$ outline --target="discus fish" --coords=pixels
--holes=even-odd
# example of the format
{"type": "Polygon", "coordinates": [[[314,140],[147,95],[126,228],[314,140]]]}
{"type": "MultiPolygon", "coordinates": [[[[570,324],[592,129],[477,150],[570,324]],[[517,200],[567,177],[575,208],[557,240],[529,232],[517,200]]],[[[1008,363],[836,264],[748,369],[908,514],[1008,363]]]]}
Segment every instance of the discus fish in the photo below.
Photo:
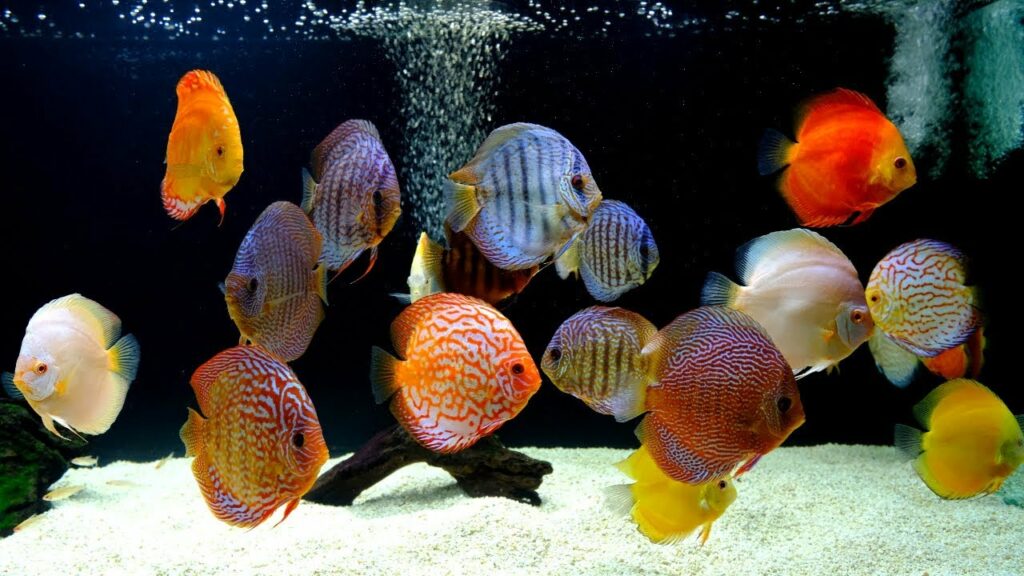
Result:
{"type": "Polygon", "coordinates": [[[282,521],[297,507],[301,498],[312,486],[328,455],[314,406],[305,389],[288,366],[258,346],[241,346],[222,351],[197,369],[190,380],[204,418],[189,407],[187,421],[180,432],[188,457],[193,457],[192,470],[208,506],[217,518],[229,524],[242,527],[254,527],[268,518],[279,506],[286,505],[282,521]]]}
{"type": "Polygon", "coordinates": [[[677,481],[694,484],[745,473],[764,455],[780,445],[804,420],[804,413],[793,372],[762,326],[741,312],[721,307],[702,307],[681,315],[655,335],[643,351],[649,358],[653,382],[646,390],[647,413],[637,431],[638,438],[647,448],[660,469],[677,481]]]}
{"type": "Polygon", "coordinates": [[[399,186],[394,167],[381,141],[377,129],[371,122],[363,120],[348,120],[337,127],[314,149],[311,159],[313,174],[303,170],[304,192],[302,206],[324,238],[324,247],[321,260],[327,269],[341,273],[364,251],[370,250],[370,261],[364,275],[371,270],[376,260],[378,245],[393,228],[401,212],[399,186]]]}
{"type": "Polygon", "coordinates": [[[449,175],[445,189],[446,221],[454,232],[465,232],[490,262],[502,269],[517,270],[539,265],[549,258],[559,256],[584,228],[601,199],[601,193],[582,154],[565,138],[554,130],[533,124],[518,123],[499,127],[487,137],[468,164],[449,175]]]}
{"type": "Polygon", "coordinates": [[[14,398],[24,398],[32,409],[40,416],[46,429],[59,437],[64,438],[55,428],[54,421],[79,434],[99,435],[108,430],[122,409],[129,386],[136,376],[140,354],[138,343],[133,335],[121,336],[121,322],[117,316],[96,302],[76,293],[52,301],[40,308],[29,321],[14,374],[4,373],[3,378],[4,389],[14,398]]]}
{"type": "Polygon", "coordinates": [[[430,239],[427,233],[422,232],[409,274],[410,301],[414,302],[427,295],[443,292],[455,292],[479,298],[492,305],[499,305],[522,291],[541,267],[535,266],[519,270],[503,270],[490,263],[480,252],[465,234],[452,232],[449,236],[449,248],[444,248],[430,239]]]}
{"type": "Polygon", "coordinates": [[[540,385],[540,375],[522,339],[509,320],[486,302],[460,294],[442,293],[422,298],[404,309],[391,325],[392,342],[400,360],[375,346],[372,351],[371,368],[372,391],[378,404],[391,397],[390,409],[401,425],[423,446],[437,453],[451,453],[467,448],[518,414],[540,385]]]}
{"type": "Polygon", "coordinates": [[[229,314],[241,333],[239,344],[255,343],[287,362],[297,359],[305,352],[324,316],[322,302],[326,303],[326,267],[317,265],[321,250],[321,237],[300,208],[286,201],[278,201],[267,207],[249,230],[239,247],[233,266],[224,283],[225,298],[229,314]]]}
{"type": "Polygon", "coordinates": [[[624,309],[595,306],[580,311],[563,322],[552,338],[542,358],[541,367],[558,389],[579,399],[596,412],[615,416],[617,420],[622,421],[643,412],[648,370],[645,359],[641,354],[644,347],[657,333],[656,327],[640,315],[624,309]]]}
{"type": "Polygon", "coordinates": [[[636,482],[632,484],[612,486],[607,491],[611,506],[629,513],[641,533],[653,542],[661,544],[673,544],[692,534],[695,530],[700,529],[700,541],[703,546],[710,534],[712,525],[736,499],[737,491],[732,478],[727,476],[697,484],[690,484],[674,480],[660,470],[645,447],[641,446],[626,459],[615,466],[636,482]]]}
{"type": "Polygon", "coordinates": [[[909,426],[897,425],[895,432],[896,445],[899,453],[912,461],[914,469],[929,488],[938,496],[948,499],[961,499],[995,492],[1024,460],[1024,415],[1014,417],[1004,403],[988,388],[974,380],[956,379],[945,383],[936,388],[914,407],[915,418],[928,430],[924,433],[909,426]]]}
{"type": "Polygon", "coordinates": [[[977,378],[984,363],[984,349],[986,341],[983,327],[979,327],[964,343],[932,357],[920,357],[908,351],[889,338],[880,330],[876,330],[869,340],[869,346],[878,368],[890,382],[901,388],[909,385],[917,374],[919,365],[924,365],[930,372],[948,380],[967,377],[977,378]]]}
{"type": "Polygon", "coordinates": [[[865,299],[863,286],[853,265],[840,249],[819,234],[808,230],[794,229],[767,234],[748,243],[737,251],[736,266],[744,287],[715,272],[709,274],[703,289],[701,303],[705,305],[723,305],[748,314],[766,330],[789,364],[801,376],[834,367],[868,339],[874,326],[865,299]]]}
{"type": "Polygon", "coordinates": [[[646,222],[630,207],[624,203],[613,200],[603,200],[593,214],[589,224],[578,240],[572,243],[562,256],[556,261],[556,268],[563,279],[578,271],[590,295],[599,301],[608,302],[615,300],[624,293],[643,284],[651,275],[659,262],[659,253],[652,234],[646,222]]]}
{"type": "Polygon", "coordinates": [[[982,323],[982,316],[977,306],[976,288],[966,285],[966,259],[960,251],[951,245],[933,240],[917,240],[899,246],[890,252],[879,262],[871,273],[866,292],[866,297],[875,325],[898,345],[917,356],[932,357],[964,343],[982,323]]]}
{"type": "Polygon", "coordinates": [[[237,183],[243,170],[243,150],[238,122],[231,104],[220,81],[211,71],[193,70],[184,75],[177,84],[178,107],[168,140],[166,155],[166,173],[161,186],[163,206],[171,217],[178,220],[187,220],[206,202],[215,202],[223,222],[226,206],[223,198],[237,183]]]}
{"type": "Polygon", "coordinates": [[[843,224],[855,215],[852,225],[868,220],[873,211],[916,183],[916,171],[909,152],[899,131],[866,95],[847,89],[839,88],[808,100],[797,114],[796,143],[774,130],[768,130],[761,141],[758,156],[758,171],[764,176],[785,169],[778,181],[779,190],[803,226],[819,227],[843,224]]]}

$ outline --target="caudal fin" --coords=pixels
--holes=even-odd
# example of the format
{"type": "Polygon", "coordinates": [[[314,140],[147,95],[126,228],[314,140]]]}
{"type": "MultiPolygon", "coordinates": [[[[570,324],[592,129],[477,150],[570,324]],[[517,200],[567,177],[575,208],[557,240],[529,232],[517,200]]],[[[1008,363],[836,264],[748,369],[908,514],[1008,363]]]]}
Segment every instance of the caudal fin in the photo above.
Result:
{"type": "Polygon", "coordinates": [[[108,352],[108,366],[110,370],[124,379],[127,383],[131,383],[136,377],[139,365],[140,357],[140,347],[136,338],[132,335],[128,334],[119,339],[108,352]]]}
{"type": "Polygon", "coordinates": [[[707,306],[714,305],[729,307],[733,305],[741,287],[725,276],[719,273],[713,271],[708,274],[702,290],[701,297],[701,305],[707,306]]]}
{"type": "Polygon", "coordinates": [[[463,232],[474,219],[481,208],[476,195],[477,191],[475,186],[454,182],[447,179],[444,184],[444,194],[447,217],[447,222],[454,232],[463,232]]]}
{"type": "Polygon", "coordinates": [[[795,144],[782,133],[773,129],[768,129],[761,138],[758,148],[758,171],[763,176],[772,174],[786,167],[789,163],[790,150],[795,144]]]}
{"type": "Polygon", "coordinates": [[[922,452],[921,444],[922,440],[922,434],[920,430],[912,427],[896,423],[894,436],[895,440],[895,446],[898,454],[902,460],[907,461],[916,459],[922,452]]]}
{"type": "Polygon", "coordinates": [[[373,395],[376,403],[381,404],[393,395],[399,388],[395,373],[399,360],[394,357],[379,347],[373,346],[371,353],[371,362],[370,377],[373,395]]]}
{"type": "Polygon", "coordinates": [[[204,431],[206,422],[204,418],[191,408],[188,408],[188,417],[186,422],[180,430],[179,435],[186,449],[186,457],[193,457],[205,452],[205,440],[204,431]]]}

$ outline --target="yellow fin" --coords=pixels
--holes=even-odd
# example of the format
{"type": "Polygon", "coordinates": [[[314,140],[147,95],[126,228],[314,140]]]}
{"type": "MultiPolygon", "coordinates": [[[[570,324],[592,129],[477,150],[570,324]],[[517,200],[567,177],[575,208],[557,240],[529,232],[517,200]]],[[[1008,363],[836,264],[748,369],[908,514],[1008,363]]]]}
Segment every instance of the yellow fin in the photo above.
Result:
{"type": "Polygon", "coordinates": [[[118,340],[108,351],[108,368],[113,372],[124,379],[129,384],[134,380],[137,374],[140,358],[140,348],[137,340],[133,335],[128,334],[118,340]]]}
{"type": "Polygon", "coordinates": [[[327,290],[328,280],[327,273],[329,268],[322,263],[320,263],[315,271],[315,282],[316,292],[325,305],[328,304],[327,290]]]}
{"type": "Polygon", "coordinates": [[[570,275],[578,273],[580,266],[580,258],[579,245],[582,239],[576,239],[569,242],[569,244],[564,248],[562,253],[555,261],[556,270],[561,279],[567,279],[570,275]]]}
{"type": "Polygon", "coordinates": [[[374,346],[372,349],[370,377],[372,386],[372,393],[377,404],[383,403],[397,391],[399,385],[395,377],[395,371],[400,361],[379,347],[374,346]]]}
{"type": "Polygon", "coordinates": [[[311,214],[313,209],[316,197],[317,184],[308,170],[302,168],[303,194],[300,206],[302,210],[308,214],[311,214]]]}
{"type": "Polygon", "coordinates": [[[462,232],[469,226],[481,209],[477,196],[477,188],[472,185],[457,183],[449,179],[444,182],[444,193],[447,218],[447,223],[454,232],[462,232]]]}

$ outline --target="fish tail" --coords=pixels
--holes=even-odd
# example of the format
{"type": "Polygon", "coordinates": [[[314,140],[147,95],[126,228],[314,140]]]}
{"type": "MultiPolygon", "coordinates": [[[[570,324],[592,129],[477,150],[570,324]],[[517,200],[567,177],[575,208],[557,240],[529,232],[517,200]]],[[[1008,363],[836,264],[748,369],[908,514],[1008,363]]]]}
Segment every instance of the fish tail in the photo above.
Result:
{"type": "Polygon", "coordinates": [[[2,387],[9,397],[16,400],[20,400],[24,398],[23,394],[17,387],[14,382],[14,374],[9,372],[4,372],[0,377],[0,383],[2,383],[2,387]]]}
{"type": "Polygon", "coordinates": [[[136,338],[132,335],[128,334],[119,339],[108,351],[108,368],[114,373],[124,379],[127,383],[131,383],[136,377],[140,359],[140,347],[136,338]]]}
{"type": "Polygon", "coordinates": [[[302,210],[308,214],[312,212],[316,196],[317,184],[310,173],[306,168],[302,168],[303,196],[302,195],[301,206],[302,210]]]}
{"type": "Polygon", "coordinates": [[[701,305],[717,305],[729,307],[733,306],[739,293],[740,286],[722,274],[713,271],[708,274],[701,293],[701,305]]]}
{"type": "Polygon", "coordinates": [[[455,182],[449,179],[444,182],[444,194],[448,224],[454,232],[463,232],[470,224],[482,208],[477,197],[477,190],[475,186],[455,182]]]}
{"type": "Polygon", "coordinates": [[[328,276],[328,267],[321,263],[316,269],[314,273],[315,275],[315,287],[317,293],[324,304],[328,304],[327,287],[329,281],[328,276]]]}
{"type": "Polygon", "coordinates": [[[758,172],[763,176],[775,173],[789,165],[791,150],[796,144],[779,131],[772,129],[767,129],[761,139],[758,148],[758,172]]]}
{"type": "Polygon", "coordinates": [[[206,452],[204,433],[206,422],[204,418],[193,409],[188,408],[188,419],[181,429],[179,435],[186,448],[186,457],[193,457],[206,452]]]}
{"type": "MultiPolygon", "coordinates": [[[[444,248],[439,244],[434,242],[424,230],[420,236],[410,272],[410,277],[420,277],[424,286],[439,287],[444,285],[442,274],[442,263],[444,248]]],[[[422,297],[430,294],[423,294],[419,297],[422,297]]],[[[411,303],[411,294],[409,301],[411,303]]]]}
{"type": "Polygon", "coordinates": [[[605,502],[606,507],[615,515],[624,516],[629,515],[635,503],[632,491],[632,484],[621,484],[609,486],[604,488],[605,502]]]}
{"type": "Polygon", "coordinates": [[[371,362],[370,377],[373,395],[376,403],[381,404],[393,395],[399,388],[395,372],[400,361],[379,347],[373,346],[371,354],[371,362]]]}
{"type": "Polygon", "coordinates": [[[915,428],[900,424],[896,424],[894,433],[895,445],[898,454],[902,460],[907,461],[916,459],[922,452],[922,432],[915,428]]]}

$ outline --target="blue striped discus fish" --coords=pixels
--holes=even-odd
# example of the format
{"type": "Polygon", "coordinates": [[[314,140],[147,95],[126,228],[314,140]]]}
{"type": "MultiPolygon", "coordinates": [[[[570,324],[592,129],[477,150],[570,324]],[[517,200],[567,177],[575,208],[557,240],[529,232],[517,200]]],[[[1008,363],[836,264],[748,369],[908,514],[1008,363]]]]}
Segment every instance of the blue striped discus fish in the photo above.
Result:
{"type": "Polygon", "coordinates": [[[263,522],[281,505],[286,505],[282,521],[297,507],[301,498],[313,485],[320,469],[329,457],[314,405],[303,386],[289,367],[258,346],[232,348],[219,353],[196,370],[191,379],[191,384],[204,417],[192,409],[188,409],[188,420],[179,432],[188,456],[195,456],[192,470],[206,502],[217,518],[234,526],[253,527],[263,522]]]}
{"type": "Polygon", "coordinates": [[[229,315],[240,331],[240,344],[251,343],[259,344],[286,362],[295,360],[304,353],[324,316],[321,301],[326,302],[325,268],[317,265],[321,250],[321,237],[300,208],[286,201],[278,201],[267,207],[250,229],[239,248],[233,266],[224,283],[224,291],[229,315]]]}
{"type": "Polygon", "coordinates": [[[648,225],[633,209],[623,202],[612,200],[603,200],[594,212],[587,227],[580,238],[569,247],[555,264],[562,279],[577,271],[580,275],[589,293],[596,299],[603,302],[613,301],[626,292],[643,284],[651,275],[659,262],[658,249],[648,225]]]}
{"type": "Polygon", "coordinates": [[[311,156],[312,174],[303,169],[304,192],[302,205],[325,240],[321,260],[330,271],[342,272],[364,251],[370,250],[370,261],[364,275],[371,270],[377,258],[377,247],[394,226],[401,212],[399,186],[394,167],[373,124],[364,120],[348,120],[337,127],[315,148],[311,156]]]}
{"type": "Polygon", "coordinates": [[[454,232],[465,232],[489,261],[500,268],[511,270],[528,268],[560,254],[584,228],[601,199],[601,193],[582,154],[565,138],[554,130],[533,124],[517,123],[498,128],[487,137],[472,160],[459,170],[450,174],[445,189],[446,221],[454,232]]]}
{"type": "Polygon", "coordinates": [[[932,357],[964,343],[982,323],[982,316],[976,304],[976,290],[966,285],[965,257],[959,250],[948,244],[933,240],[922,239],[904,244],[891,251],[875,267],[870,277],[865,294],[874,323],[887,337],[906,350],[918,356],[932,357]]]}

